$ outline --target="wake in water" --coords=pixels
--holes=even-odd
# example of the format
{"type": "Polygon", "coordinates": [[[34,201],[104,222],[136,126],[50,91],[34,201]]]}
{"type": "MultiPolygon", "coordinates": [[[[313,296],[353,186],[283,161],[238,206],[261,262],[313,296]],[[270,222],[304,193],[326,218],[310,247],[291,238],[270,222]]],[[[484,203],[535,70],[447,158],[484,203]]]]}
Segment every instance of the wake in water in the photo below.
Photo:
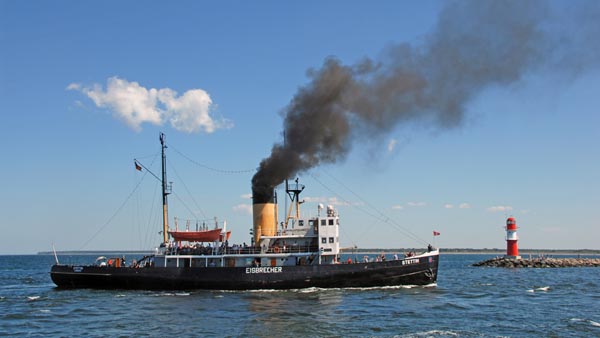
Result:
{"type": "Polygon", "coordinates": [[[539,292],[546,292],[550,290],[550,287],[548,286],[543,286],[545,287],[541,287],[530,289],[529,289],[526,291],[530,293],[539,292]]]}
{"type": "Polygon", "coordinates": [[[270,289],[248,290],[217,290],[213,292],[230,293],[311,293],[333,291],[339,291],[348,290],[357,291],[380,290],[392,290],[407,289],[418,288],[423,289],[437,287],[437,283],[432,283],[425,285],[407,285],[385,286],[363,287],[356,287],[334,288],[325,288],[313,287],[298,289],[287,289],[283,290],[277,289],[270,289]]]}
{"type": "Polygon", "coordinates": [[[153,294],[153,296],[160,297],[173,297],[190,296],[191,294],[192,293],[184,292],[173,293],[167,292],[160,292],[162,293],[153,294]]]}
{"type": "Polygon", "coordinates": [[[457,337],[461,336],[461,333],[448,330],[432,330],[424,332],[419,332],[402,335],[398,336],[401,337],[405,338],[430,337],[457,337]]]}
{"type": "Polygon", "coordinates": [[[600,327],[600,323],[598,322],[593,321],[588,319],[572,318],[570,320],[571,322],[580,323],[589,324],[594,327],[600,327]]]}

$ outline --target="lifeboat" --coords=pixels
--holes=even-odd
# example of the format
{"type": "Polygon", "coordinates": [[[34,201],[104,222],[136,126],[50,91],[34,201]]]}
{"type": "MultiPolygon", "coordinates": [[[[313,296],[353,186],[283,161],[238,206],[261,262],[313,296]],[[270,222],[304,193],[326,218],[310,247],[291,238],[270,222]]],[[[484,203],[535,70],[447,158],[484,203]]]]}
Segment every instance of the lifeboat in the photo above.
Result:
{"type": "Polygon", "coordinates": [[[196,231],[170,231],[168,232],[172,237],[175,241],[202,242],[210,242],[219,241],[223,242],[229,239],[231,234],[231,230],[225,233],[222,233],[222,229],[218,228],[219,229],[196,231]]]}

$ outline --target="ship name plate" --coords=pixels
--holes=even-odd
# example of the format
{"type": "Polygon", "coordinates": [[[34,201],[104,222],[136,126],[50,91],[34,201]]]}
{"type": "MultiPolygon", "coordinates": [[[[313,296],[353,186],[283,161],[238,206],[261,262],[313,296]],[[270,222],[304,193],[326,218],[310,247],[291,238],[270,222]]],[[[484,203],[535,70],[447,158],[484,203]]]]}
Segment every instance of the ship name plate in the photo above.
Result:
{"type": "Polygon", "coordinates": [[[261,273],[281,273],[282,271],[282,267],[249,267],[245,269],[246,273],[246,274],[261,273]]]}

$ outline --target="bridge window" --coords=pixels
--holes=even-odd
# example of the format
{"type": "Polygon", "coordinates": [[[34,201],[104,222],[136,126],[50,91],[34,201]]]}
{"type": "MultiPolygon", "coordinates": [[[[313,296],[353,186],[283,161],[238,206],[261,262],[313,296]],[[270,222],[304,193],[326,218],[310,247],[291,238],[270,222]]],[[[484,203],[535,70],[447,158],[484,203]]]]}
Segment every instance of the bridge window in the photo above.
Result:
{"type": "Polygon", "coordinates": [[[326,225],[326,221],[327,220],[323,219],[321,221],[321,226],[325,226],[326,225]]]}
{"type": "Polygon", "coordinates": [[[322,244],[326,244],[327,242],[327,238],[326,237],[322,237],[322,244]]]}
{"type": "Polygon", "coordinates": [[[299,226],[304,226],[304,220],[299,220],[298,222],[299,226]]]}
{"type": "Polygon", "coordinates": [[[329,237],[329,243],[334,243],[334,237],[329,237]]]}
{"type": "Polygon", "coordinates": [[[334,225],[334,220],[333,219],[329,219],[329,225],[332,225],[330,226],[334,225]]]}

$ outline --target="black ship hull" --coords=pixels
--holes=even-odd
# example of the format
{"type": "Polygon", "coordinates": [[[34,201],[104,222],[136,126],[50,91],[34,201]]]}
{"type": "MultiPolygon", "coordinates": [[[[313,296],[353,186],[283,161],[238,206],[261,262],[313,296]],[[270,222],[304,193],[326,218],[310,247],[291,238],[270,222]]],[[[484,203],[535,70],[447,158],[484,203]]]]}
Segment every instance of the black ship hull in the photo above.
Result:
{"type": "Polygon", "coordinates": [[[436,282],[439,255],[431,255],[381,262],[341,264],[261,267],[146,267],[142,268],[58,265],[53,266],[50,273],[53,281],[59,288],[129,289],[152,290],[189,290],[200,289],[223,290],[290,289],[297,289],[313,287],[326,288],[371,287],[408,285],[428,285],[436,282]]]}

